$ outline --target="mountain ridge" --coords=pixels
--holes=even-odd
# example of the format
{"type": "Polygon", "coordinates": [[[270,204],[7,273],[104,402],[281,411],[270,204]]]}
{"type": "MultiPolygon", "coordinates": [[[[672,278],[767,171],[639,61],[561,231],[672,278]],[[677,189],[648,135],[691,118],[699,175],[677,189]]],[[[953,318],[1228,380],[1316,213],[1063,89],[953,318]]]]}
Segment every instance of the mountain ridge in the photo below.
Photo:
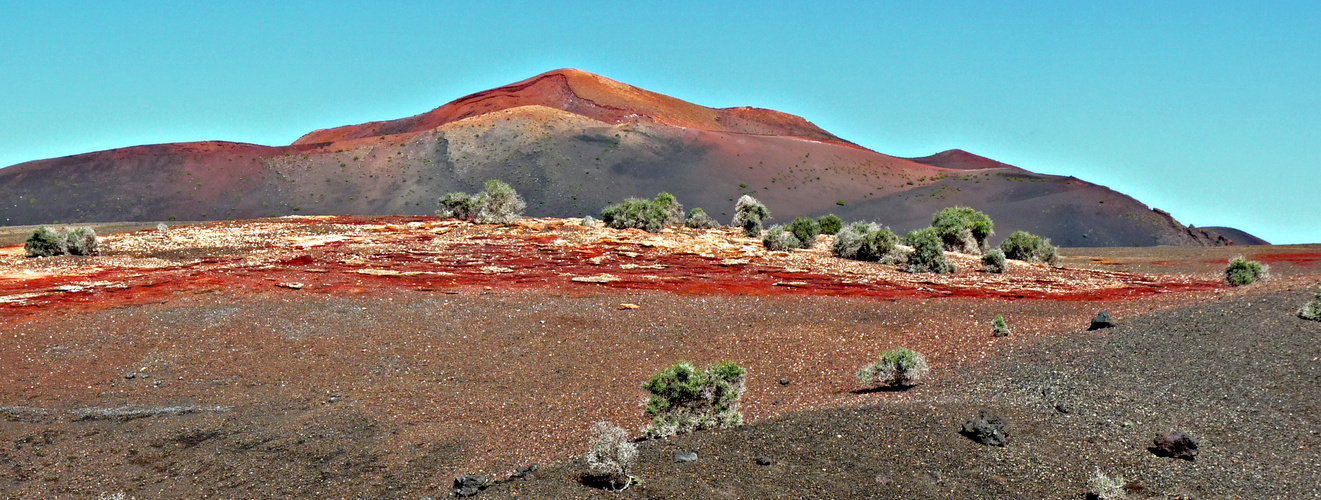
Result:
{"type": "Polygon", "coordinates": [[[912,159],[887,155],[850,143],[794,115],[752,107],[708,108],[578,70],[554,70],[519,82],[468,95],[411,117],[315,130],[284,147],[218,141],[146,145],[29,162],[1,169],[0,220],[7,225],[101,221],[235,219],[299,214],[420,215],[433,213],[436,199],[450,191],[477,191],[485,179],[499,178],[513,185],[529,203],[528,215],[570,217],[599,214],[600,208],[629,196],[651,197],[664,190],[691,207],[703,207],[716,218],[726,218],[735,198],[750,193],[771,207],[773,223],[834,212],[850,220],[874,220],[901,231],[928,225],[931,213],[948,205],[970,205],[992,216],[1003,234],[1023,228],[1066,246],[1212,245],[1231,242],[1220,233],[1183,226],[1167,214],[1107,188],[1068,177],[1043,175],[957,149],[912,159]]]}

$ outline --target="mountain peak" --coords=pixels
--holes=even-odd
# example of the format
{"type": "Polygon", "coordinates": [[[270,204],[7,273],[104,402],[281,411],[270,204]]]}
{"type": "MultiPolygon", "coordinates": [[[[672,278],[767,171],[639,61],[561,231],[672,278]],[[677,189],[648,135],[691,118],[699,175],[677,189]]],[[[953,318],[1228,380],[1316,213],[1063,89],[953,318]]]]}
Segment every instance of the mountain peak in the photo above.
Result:
{"type": "Polygon", "coordinates": [[[960,170],[977,170],[1003,168],[1023,170],[1017,167],[959,149],[951,149],[928,156],[908,159],[915,162],[927,165],[960,170]]]}
{"type": "Polygon", "coordinates": [[[563,68],[545,72],[521,81],[462,97],[433,110],[406,118],[317,130],[298,139],[294,145],[313,144],[388,135],[424,132],[454,121],[512,108],[536,105],[558,109],[610,124],[641,121],[707,131],[744,134],[796,137],[857,147],[795,115],[754,107],[709,108],[630,85],[579,69],[563,68]]]}

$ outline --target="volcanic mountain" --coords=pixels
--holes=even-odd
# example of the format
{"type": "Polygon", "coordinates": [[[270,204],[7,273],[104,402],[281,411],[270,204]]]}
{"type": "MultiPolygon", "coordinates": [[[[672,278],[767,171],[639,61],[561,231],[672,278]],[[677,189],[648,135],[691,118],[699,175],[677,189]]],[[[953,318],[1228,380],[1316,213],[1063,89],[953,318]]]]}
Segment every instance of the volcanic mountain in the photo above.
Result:
{"type": "Polygon", "coordinates": [[[0,225],[103,221],[212,220],[307,214],[432,214],[438,198],[449,191],[476,192],[486,179],[498,178],[512,185],[528,203],[527,215],[569,217],[599,214],[601,208],[630,196],[650,197],[668,191],[689,207],[701,207],[718,219],[729,220],[734,200],[744,193],[754,195],[772,210],[771,224],[833,212],[847,220],[872,220],[902,231],[928,225],[933,212],[950,205],[969,205],[991,215],[1001,236],[1022,228],[1065,246],[1232,245],[1233,240],[1213,230],[1190,228],[1126,195],[1071,177],[1042,175],[959,150],[913,159],[885,155],[850,143],[797,116],[754,107],[708,108],[578,70],[562,69],[468,96],[412,117],[316,130],[285,147],[212,142],[147,145],[23,163],[0,170],[0,225]]]}

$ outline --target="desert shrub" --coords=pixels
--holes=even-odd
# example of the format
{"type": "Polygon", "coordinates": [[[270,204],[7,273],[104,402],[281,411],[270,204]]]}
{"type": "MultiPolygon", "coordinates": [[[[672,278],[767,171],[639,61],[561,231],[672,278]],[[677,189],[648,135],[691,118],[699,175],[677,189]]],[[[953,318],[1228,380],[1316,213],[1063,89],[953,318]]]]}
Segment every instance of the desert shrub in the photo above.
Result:
{"type": "Polygon", "coordinates": [[[929,369],[926,360],[922,355],[907,348],[897,348],[883,352],[877,362],[867,364],[858,370],[857,375],[860,384],[869,387],[887,386],[901,388],[915,385],[924,379],[929,369]]]}
{"type": "Polygon", "coordinates": [[[982,255],[981,262],[987,272],[996,273],[1003,273],[1006,268],[1006,257],[1004,252],[998,249],[991,249],[982,255]]]}
{"type": "Polygon", "coordinates": [[[1318,288],[1317,292],[1315,292],[1313,299],[1302,307],[1298,312],[1298,316],[1301,318],[1316,321],[1321,321],[1321,288],[1318,288]]]}
{"type": "Polygon", "coordinates": [[[759,236],[762,230],[762,222],[769,217],[769,213],[768,209],[754,198],[748,195],[743,195],[736,201],[735,210],[735,214],[730,224],[732,227],[743,228],[748,237],[755,237],[759,236]]]}
{"type": "Polygon", "coordinates": [[[475,208],[471,202],[472,196],[461,192],[450,192],[441,197],[438,201],[439,207],[435,214],[444,219],[450,219],[471,220],[475,218],[476,212],[475,208]]]}
{"type": "Polygon", "coordinates": [[[931,227],[935,229],[940,238],[945,250],[973,254],[983,253],[988,247],[987,240],[993,233],[994,225],[990,218],[981,212],[968,207],[956,206],[944,208],[933,215],[931,227]]]}
{"type": "Polygon", "coordinates": [[[908,244],[913,249],[908,258],[908,271],[915,273],[931,272],[936,273],[955,273],[955,266],[949,263],[945,258],[942,242],[938,233],[934,228],[930,227],[911,231],[904,237],[908,244]]]}
{"type": "Polygon", "coordinates": [[[894,251],[898,240],[897,236],[888,228],[883,228],[876,224],[867,222],[854,222],[837,232],[831,246],[831,251],[834,256],[855,260],[870,261],[878,261],[894,251]]]}
{"type": "Polygon", "coordinates": [[[818,235],[820,234],[820,229],[816,220],[808,217],[798,217],[789,225],[788,230],[798,239],[800,248],[812,248],[818,235]]]}
{"type": "Polygon", "coordinates": [[[483,224],[509,224],[521,217],[526,205],[512,187],[496,179],[491,179],[486,182],[484,191],[471,195],[460,192],[447,193],[438,200],[439,209],[435,213],[442,218],[472,221],[483,224]]]}
{"type": "Polygon", "coordinates": [[[1090,494],[1099,500],[1120,500],[1126,498],[1126,493],[1124,489],[1125,481],[1122,477],[1118,476],[1112,478],[1106,475],[1097,469],[1090,480],[1090,494]]]}
{"type": "Polygon", "coordinates": [[[641,229],[651,232],[660,232],[666,224],[683,222],[682,205],[677,202],[673,196],[662,191],[653,200],[631,197],[621,203],[604,208],[601,213],[606,226],[618,229],[633,228],[641,229]]]}
{"type": "Polygon", "coordinates": [[[618,490],[623,490],[632,483],[633,479],[628,473],[637,458],[637,445],[630,441],[625,430],[608,422],[600,421],[594,424],[593,429],[594,436],[590,443],[588,452],[584,457],[590,475],[618,490]]]}
{"type": "Polygon", "coordinates": [[[98,238],[94,230],[90,227],[82,226],[84,227],[74,227],[67,229],[65,233],[66,237],[67,252],[72,255],[90,256],[99,254],[98,238]]]}
{"type": "Polygon", "coordinates": [[[589,215],[590,216],[585,216],[580,220],[580,225],[586,227],[596,227],[597,220],[589,215]]]}
{"type": "Polygon", "coordinates": [[[1266,277],[1268,270],[1267,266],[1255,261],[1247,260],[1241,257],[1235,257],[1228,265],[1225,269],[1225,274],[1227,282],[1233,286],[1240,286],[1250,284],[1266,277]]]}
{"type": "Polygon", "coordinates": [[[719,228],[720,224],[712,218],[701,208],[694,208],[688,215],[684,223],[686,227],[698,229],[712,229],[719,228]]]}
{"type": "Polygon", "coordinates": [[[57,229],[53,229],[46,226],[37,227],[26,241],[24,247],[28,256],[33,257],[44,257],[62,255],[67,252],[67,237],[65,233],[57,229]]]}
{"type": "Polygon", "coordinates": [[[1000,244],[1000,248],[1008,259],[1018,260],[1042,264],[1054,265],[1058,262],[1057,249],[1051,245],[1049,240],[1020,230],[1014,232],[1000,244]]]}
{"type": "Polygon", "coordinates": [[[765,248],[772,251],[790,251],[801,246],[800,240],[793,234],[780,225],[775,225],[763,232],[763,237],[762,241],[765,248]]]}
{"type": "Polygon", "coordinates": [[[991,323],[993,336],[999,337],[1010,336],[1010,331],[1006,322],[1001,314],[997,314],[991,323]]]}
{"type": "Polygon", "coordinates": [[[602,218],[606,226],[619,229],[630,228],[637,228],[652,232],[659,232],[663,226],[663,218],[654,217],[650,200],[639,198],[631,197],[618,204],[607,206],[601,212],[602,218]]]}
{"type": "Polygon", "coordinates": [[[819,228],[821,234],[834,235],[843,227],[843,222],[841,218],[833,214],[828,214],[828,215],[821,217],[817,220],[819,228]]]}
{"type": "Polygon", "coordinates": [[[662,217],[664,224],[682,224],[685,220],[683,207],[673,196],[666,192],[660,192],[652,201],[654,210],[662,217]]]}
{"type": "Polygon", "coordinates": [[[484,191],[477,196],[482,197],[475,221],[484,224],[509,224],[520,218],[526,207],[525,203],[512,187],[496,179],[487,180],[484,191]]]}
{"type": "Polygon", "coordinates": [[[691,363],[679,362],[654,375],[643,387],[651,394],[646,404],[645,414],[653,418],[653,423],[644,432],[650,437],[667,437],[675,434],[719,427],[732,427],[742,424],[742,416],[739,412],[739,398],[743,394],[746,370],[729,361],[723,361],[713,365],[704,371],[697,371],[691,363]]]}

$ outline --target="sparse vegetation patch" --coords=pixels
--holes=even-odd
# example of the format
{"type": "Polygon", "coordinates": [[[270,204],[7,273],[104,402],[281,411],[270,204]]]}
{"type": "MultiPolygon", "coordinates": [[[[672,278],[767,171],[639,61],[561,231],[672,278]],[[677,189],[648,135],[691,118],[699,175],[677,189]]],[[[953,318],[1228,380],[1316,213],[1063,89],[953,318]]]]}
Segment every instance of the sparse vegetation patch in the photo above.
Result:
{"type": "Polygon", "coordinates": [[[1299,309],[1298,314],[1300,318],[1316,321],[1321,321],[1321,288],[1317,289],[1312,300],[1299,309]]]}
{"type": "Polygon", "coordinates": [[[693,209],[688,215],[684,223],[685,227],[697,229],[714,229],[722,227],[717,221],[709,216],[701,207],[693,209]]]}
{"type": "Polygon", "coordinates": [[[729,361],[723,361],[713,365],[706,370],[700,371],[688,362],[678,362],[655,375],[643,386],[651,395],[646,403],[645,414],[653,419],[653,424],[643,431],[649,437],[666,437],[697,430],[742,425],[742,416],[739,410],[739,399],[743,393],[746,370],[729,361]]]}
{"type": "Polygon", "coordinates": [[[765,248],[772,251],[790,251],[802,246],[801,242],[796,236],[781,225],[775,225],[764,231],[762,241],[765,248]]]}
{"type": "Polygon", "coordinates": [[[525,203],[512,187],[496,179],[491,179],[486,182],[484,191],[473,195],[460,192],[449,192],[438,200],[439,207],[436,214],[442,218],[466,220],[484,224],[509,224],[520,218],[526,207],[525,203]]]}
{"type": "Polygon", "coordinates": [[[992,273],[1003,273],[1006,268],[1006,257],[1003,251],[996,249],[991,249],[982,255],[981,262],[984,267],[985,271],[992,273]]]}
{"type": "Polygon", "coordinates": [[[987,239],[993,234],[994,225],[991,219],[983,213],[968,207],[956,206],[943,209],[934,214],[932,218],[932,226],[940,238],[945,250],[977,255],[984,252],[988,247],[987,239]]]}
{"type": "Polygon", "coordinates": [[[857,377],[860,384],[866,387],[875,387],[886,386],[900,388],[910,387],[919,383],[924,380],[929,369],[927,362],[921,354],[906,348],[897,348],[883,352],[878,361],[865,365],[857,371],[857,377]]]}
{"type": "Polygon", "coordinates": [[[66,228],[62,230],[51,228],[47,226],[39,226],[27,239],[24,246],[26,253],[29,257],[43,257],[63,255],[68,254],[73,255],[90,256],[99,254],[98,238],[94,230],[86,226],[66,228]]]}
{"type": "Polygon", "coordinates": [[[936,229],[930,227],[912,231],[906,235],[905,240],[913,250],[909,256],[907,271],[915,273],[952,273],[956,271],[955,266],[946,260],[941,239],[936,229]]]}
{"type": "Polygon", "coordinates": [[[1255,261],[1247,260],[1242,257],[1235,257],[1228,265],[1225,270],[1226,281],[1233,286],[1241,286],[1251,284],[1265,278],[1268,273],[1268,266],[1255,261]]]}
{"type": "Polygon", "coordinates": [[[766,207],[754,198],[748,195],[743,195],[736,201],[735,208],[735,214],[731,222],[730,227],[743,228],[748,237],[756,237],[760,235],[762,231],[762,222],[769,217],[769,212],[766,207]]]}
{"type": "Polygon", "coordinates": [[[1056,265],[1058,260],[1056,247],[1052,246],[1048,240],[1021,230],[1013,233],[999,245],[1006,258],[1010,259],[1050,265],[1056,265]]]}
{"type": "Polygon", "coordinates": [[[684,222],[683,208],[672,195],[661,191],[653,200],[632,197],[619,204],[608,206],[601,211],[602,219],[608,227],[619,229],[633,228],[640,229],[650,232],[659,232],[668,224],[674,224],[684,222]]]}
{"type": "Polygon", "coordinates": [[[820,231],[821,234],[834,235],[843,228],[843,220],[839,217],[833,214],[829,214],[821,217],[817,220],[820,231]]]}

